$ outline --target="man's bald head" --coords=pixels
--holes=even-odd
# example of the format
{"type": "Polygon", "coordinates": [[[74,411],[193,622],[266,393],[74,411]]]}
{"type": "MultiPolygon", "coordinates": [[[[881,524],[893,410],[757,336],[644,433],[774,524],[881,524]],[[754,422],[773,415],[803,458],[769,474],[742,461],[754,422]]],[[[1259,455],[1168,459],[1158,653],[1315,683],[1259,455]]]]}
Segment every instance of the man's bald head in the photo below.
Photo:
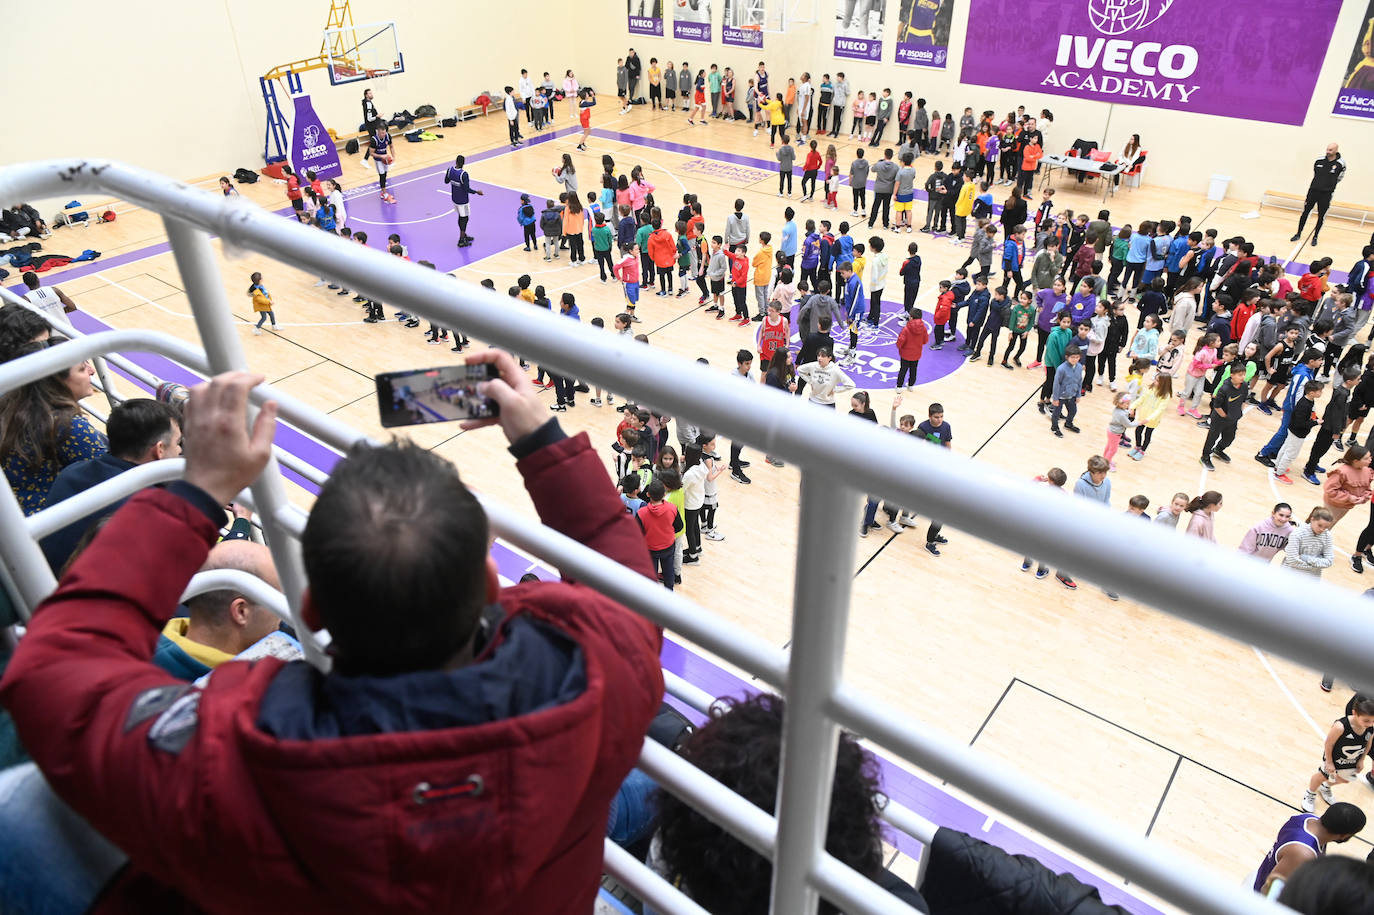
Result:
{"type": "Polygon", "coordinates": [[[1333,142],[1326,147],[1326,154],[1328,158],[1335,159],[1339,154],[1339,147],[1337,143],[1333,142]]]}
{"type": "MultiPolygon", "coordinates": [[[[187,636],[191,640],[215,647],[230,654],[237,654],[278,628],[279,619],[271,610],[234,590],[222,589],[205,593],[189,599],[186,603],[191,615],[187,636]]],[[[200,571],[235,570],[255,576],[274,589],[280,589],[280,583],[269,549],[251,540],[226,540],[212,547],[200,571]]]]}

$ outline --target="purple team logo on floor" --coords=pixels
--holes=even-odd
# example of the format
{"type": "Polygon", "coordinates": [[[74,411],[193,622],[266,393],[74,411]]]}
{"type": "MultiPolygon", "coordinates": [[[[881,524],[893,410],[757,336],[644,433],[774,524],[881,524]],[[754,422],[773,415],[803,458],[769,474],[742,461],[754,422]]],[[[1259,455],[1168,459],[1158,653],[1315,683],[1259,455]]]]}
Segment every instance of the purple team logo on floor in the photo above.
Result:
{"type": "MultiPolygon", "coordinates": [[[[882,318],[876,328],[864,324],[859,328],[857,345],[853,353],[849,353],[849,331],[843,327],[832,330],[834,356],[843,369],[855,382],[859,389],[890,389],[895,385],[900,363],[896,344],[899,333],[906,322],[898,303],[884,301],[882,318]]],[[[947,338],[943,350],[935,351],[927,344],[919,361],[918,384],[932,382],[950,375],[962,365],[968,355],[956,351],[964,338],[947,338]]],[[[794,332],[789,344],[794,354],[800,349],[800,341],[794,332]]],[[[798,306],[790,316],[791,326],[796,327],[798,306]]],[[[930,317],[927,312],[923,318],[929,325],[930,317]]]]}

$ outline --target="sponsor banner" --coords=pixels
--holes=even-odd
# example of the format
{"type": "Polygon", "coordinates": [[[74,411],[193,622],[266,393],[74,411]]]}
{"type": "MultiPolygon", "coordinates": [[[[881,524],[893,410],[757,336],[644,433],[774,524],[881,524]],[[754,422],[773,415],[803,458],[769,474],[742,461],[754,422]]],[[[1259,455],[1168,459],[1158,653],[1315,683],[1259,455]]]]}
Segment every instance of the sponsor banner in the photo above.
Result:
{"type": "Polygon", "coordinates": [[[1370,0],[1356,38],[1354,47],[1346,69],[1333,113],[1340,116],[1374,120],[1374,0],[1370,0]]]}
{"type": "Polygon", "coordinates": [[[839,58],[857,59],[877,61],[881,59],[885,4],[884,0],[836,0],[836,14],[834,55],[839,58]]]}
{"type": "Polygon", "coordinates": [[[723,44],[754,48],[763,48],[763,36],[762,27],[766,20],[765,0],[724,0],[722,38],[723,44]]]}
{"type": "Polygon", "coordinates": [[[900,0],[900,16],[895,35],[896,63],[940,69],[944,69],[947,65],[950,24],[956,0],[900,0]]]}
{"type": "Polygon", "coordinates": [[[673,34],[674,39],[708,42],[712,40],[711,14],[712,10],[712,0],[673,0],[674,11],[673,34]]]}
{"type": "Polygon", "coordinates": [[[339,179],[342,175],[342,168],[336,147],[315,111],[308,94],[293,95],[294,115],[291,128],[291,141],[289,159],[295,172],[304,183],[307,170],[314,170],[318,179],[339,179]]]}
{"type": "Polygon", "coordinates": [[[962,82],[1117,103],[1298,125],[1303,122],[1342,0],[1267,0],[1236,15],[1219,15],[1212,0],[971,0],[961,76],[962,82]],[[1301,21],[1304,53],[1293,53],[1289,45],[1293,23],[1301,21]]]}
{"type": "Polygon", "coordinates": [[[662,6],[663,0],[627,0],[628,28],[630,34],[654,37],[663,37],[664,32],[662,6]]]}

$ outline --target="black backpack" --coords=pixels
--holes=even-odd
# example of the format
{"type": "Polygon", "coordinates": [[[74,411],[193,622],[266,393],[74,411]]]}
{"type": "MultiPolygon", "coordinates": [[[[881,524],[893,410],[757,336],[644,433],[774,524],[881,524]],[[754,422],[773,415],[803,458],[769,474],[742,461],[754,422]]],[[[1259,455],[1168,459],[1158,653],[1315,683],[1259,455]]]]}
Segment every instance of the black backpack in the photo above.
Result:
{"type": "Polygon", "coordinates": [[[245,184],[249,184],[256,183],[259,177],[256,172],[245,168],[238,168],[234,173],[234,178],[238,183],[245,184]]]}
{"type": "Polygon", "coordinates": [[[434,117],[437,113],[435,106],[426,104],[419,106],[415,110],[415,115],[417,118],[422,117],[434,117]]]}
{"type": "Polygon", "coordinates": [[[348,154],[356,154],[359,150],[360,147],[359,142],[356,138],[350,138],[345,145],[345,152],[348,154]]]}
{"type": "Polygon", "coordinates": [[[663,701],[648,729],[647,736],[655,742],[677,753],[681,746],[696,728],[687,717],[667,703],[663,701]]]}

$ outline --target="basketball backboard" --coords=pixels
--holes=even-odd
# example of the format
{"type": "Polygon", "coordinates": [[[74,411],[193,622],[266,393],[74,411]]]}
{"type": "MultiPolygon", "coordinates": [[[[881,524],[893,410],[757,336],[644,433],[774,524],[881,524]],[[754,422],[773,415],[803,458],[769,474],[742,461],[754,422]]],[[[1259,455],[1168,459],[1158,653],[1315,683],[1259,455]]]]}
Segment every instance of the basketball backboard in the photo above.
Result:
{"type": "Polygon", "coordinates": [[[404,72],[404,60],[399,43],[394,22],[379,22],[325,30],[323,50],[331,84],[337,85],[397,74],[404,72]]]}

